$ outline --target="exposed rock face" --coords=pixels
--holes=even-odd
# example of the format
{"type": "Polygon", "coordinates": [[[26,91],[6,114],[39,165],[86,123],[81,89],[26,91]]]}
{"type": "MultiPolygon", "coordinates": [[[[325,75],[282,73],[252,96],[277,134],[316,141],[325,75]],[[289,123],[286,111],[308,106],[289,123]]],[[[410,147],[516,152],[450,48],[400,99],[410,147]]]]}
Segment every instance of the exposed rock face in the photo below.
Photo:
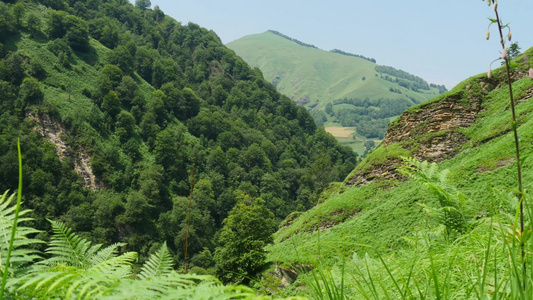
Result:
{"type": "Polygon", "coordinates": [[[385,163],[381,164],[375,164],[367,170],[357,173],[352,177],[347,180],[346,185],[351,186],[355,185],[362,186],[371,182],[376,179],[383,179],[387,180],[397,178],[399,174],[396,172],[396,168],[401,165],[401,161],[398,159],[388,159],[385,163]]]}
{"type": "Polygon", "coordinates": [[[275,263],[275,270],[271,275],[275,277],[280,279],[280,287],[286,287],[296,281],[300,273],[307,272],[311,271],[314,267],[313,265],[292,265],[291,269],[282,267],[275,263]]]}
{"type": "MultiPolygon", "coordinates": [[[[457,155],[461,146],[469,140],[457,130],[469,126],[474,123],[481,109],[482,99],[490,90],[494,89],[495,84],[485,79],[480,79],[475,89],[468,85],[464,90],[451,94],[437,101],[422,105],[415,109],[404,112],[395,123],[390,125],[381,146],[385,147],[398,142],[402,148],[410,151],[414,157],[420,160],[427,160],[433,162],[439,162],[457,155]]],[[[401,165],[401,160],[396,157],[390,157],[383,163],[375,164],[357,173],[346,181],[346,185],[364,185],[376,179],[397,179],[402,176],[395,170],[401,165]]]]}
{"type": "Polygon", "coordinates": [[[36,130],[42,137],[47,139],[56,146],[56,153],[61,161],[68,157],[73,157],[74,169],[81,178],[84,186],[86,188],[94,190],[103,189],[104,187],[103,183],[94,176],[90,163],[91,157],[84,149],[80,149],[74,154],[71,148],[67,143],[65,139],[67,135],[67,132],[63,126],[58,122],[52,119],[47,115],[35,115],[31,113],[27,113],[27,117],[37,123],[39,126],[36,130]]]}
{"type": "Polygon", "coordinates": [[[399,118],[396,126],[390,126],[384,138],[383,145],[387,146],[394,143],[413,141],[420,145],[417,149],[408,149],[413,151],[413,156],[418,159],[439,162],[447,158],[452,157],[457,154],[456,147],[462,145],[467,139],[460,133],[455,130],[461,127],[467,127],[474,123],[481,106],[481,97],[472,97],[469,95],[465,97],[464,92],[460,92],[450,95],[440,101],[421,106],[417,111],[413,112],[406,111],[399,118]]]}

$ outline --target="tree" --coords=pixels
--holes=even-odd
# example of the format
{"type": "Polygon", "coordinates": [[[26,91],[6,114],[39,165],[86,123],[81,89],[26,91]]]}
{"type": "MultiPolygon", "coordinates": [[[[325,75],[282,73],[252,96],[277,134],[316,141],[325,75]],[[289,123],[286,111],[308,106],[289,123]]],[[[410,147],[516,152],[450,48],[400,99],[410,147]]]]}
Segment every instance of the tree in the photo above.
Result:
{"type": "Polygon", "coordinates": [[[151,5],[151,1],[149,0],[136,0],[135,3],[136,6],[142,9],[146,9],[150,7],[151,5]]]}
{"type": "Polygon", "coordinates": [[[107,94],[121,83],[123,75],[123,73],[121,69],[115,65],[106,64],[101,71],[97,80],[97,82],[101,95],[104,96],[107,94]]]}
{"type": "Polygon", "coordinates": [[[24,16],[25,10],[24,4],[21,2],[17,2],[12,8],[15,19],[16,25],[19,26],[21,25],[23,16],[24,16]]]}
{"type": "Polygon", "coordinates": [[[125,143],[129,138],[133,136],[135,124],[136,124],[135,119],[129,112],[125,111],[120,111],[120,112],[117,116],[117,121],[115,126],[115,130],[117,135],[122,143],[125,143]]]}
{"type": "Polygon", "coordinates": [[[24,78],[24,68],[23,70],[24,61],[23,57],[17,52],[8,56],[6,60],[5,61],[5,66],[7,70],[10,74],[8,75],[6,79],[12,81],[10,82],[17,85],[21,83],[24,78]]]}
{"type": "Polygon", "coordinates": [[[220,280],[224,282],[241,282],[246,284],[261,271],[265,264],[266,253],[263,246],[273,242],[272,235],[275,231],[274,214],[265,207],[265,202],[259,198],[255,198],[242,194],[235,207],[230,211],[228,216],[223,222],[224,226],[220,231],[219,241],[222,246],[215,251],[216,273],[220,280]]]}
{"type": "Polygon", "coordinates": [[[50,39],[53,39],[66,37],[67,40],[72,49],[79,51],[87,51],[89,48],[89,32],[87,24],[84,20],[76,16],[67,13],[63,11],[55,11],[51,13],[47,23],[48,27],[48,34],[50,39]]]}
{"type": "Polygon", "coordinates": [[[139,89],[138,85],[133,78],[127,75],[122,78],[122,79],[120,83],[116,88],[115,90],[120,99],[122,103],[127,103],[125,104],[131,105],[134,99],[137,95],[139,91],[139,89]]]}
{"type": "Polygon", "coordinates": [[[511,59],[512,59],[518,56],[519,53],[520,55],[520,49],[521,49],[518,44],[518,42],[515,42],[510,45],[508,53],[508,58],[511,59]]]}
{"type": "Polygon", "coordinates": [[[64,25],[67,29],[65,37],[66,37],[72,49],[76,51],[80,51],[84,52],[89,49],[89,35],[87,23],[82,19],[76,16],[68,15],[63,21],[64,25]]]}
{"type": "Polygon", "coordinates": [[[326,106],[325,111],[328,115],[333,116],[334,114],[333,108],[333,104],[332,103],[328,103],[326,106]]]}
{"type": "Polygon", "coordinates": [[[15,18],[11,12],[8,5],[3,2],[0,2],[0,39],[4,38],[5,37],[9,34],[15,31],[15,25],[16,23],[15,18]]]}
{"type": "Polygon", "coordinates": [[[32,77],[27,77],[29,78],[25,78],[20,88],[20,97],[24,104],[29,103],[35,103],[43,99],[43,93],[40,88],[38,80],[32,77]]]}
{"type": "Polygon", "coordinates": [[[116,93],[112,91],[110,91],[104,98],[103,101],[101,109],[106,112],[113,118],[120,112],[121,108],[121,103],[116,93]]]}
{"type": "Polygon", "coordinates": [[[38,36],[41,30],[42,24],[40,17],[36,14],[32,12],[30,13],[29,13],[26,19],[27,27],[27,28],[30,33],[32,37],[34,37],[38,36]]]}
{"type": "Polygon", "coordinates": [[[108,63],[114,65],[118,66],[124,73],[129,74],[133,72],[133,63],[132,65],[133,58],[128,50],[125,46],[120,45],[117,47],[112,51],[108,54],[107,59],[108,63]]]}

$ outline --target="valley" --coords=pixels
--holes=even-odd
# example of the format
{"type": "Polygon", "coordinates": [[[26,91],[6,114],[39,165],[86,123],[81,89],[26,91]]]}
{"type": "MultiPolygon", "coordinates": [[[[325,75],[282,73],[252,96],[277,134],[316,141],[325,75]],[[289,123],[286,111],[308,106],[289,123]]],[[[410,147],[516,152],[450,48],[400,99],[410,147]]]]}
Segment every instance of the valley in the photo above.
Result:
{"type": "MultiPolygon", "coordinates": [[[[377,65],[375,59],[338,50],[326,51],[274,31],[245,37],[225,46],[215,32],[194,23],[182,24],[148,1],[17,1],[0,1],[0,268],[3,274],[0,299],[517,299],[530,299],[533,295],[533,210],[529,188],[533,178],[533,47],[510,58],[505,47],[511,36],[501,37],[501,62],[494,69],[465,79],[451,90],[394,68],[377,65]],[[255,64],[239,52],[245,50],[256,58],[255,64]]],[[[491,11],[499,18],[497,5],[490,1],[491,11]]],[[[493,19],[493,27],[508,27],[493,19]]]]}
{"type": "Polygon", "coordinates": [[[338,137],[338,142],[351,147],[358,155],[363,155],[365,150],[362,144],[368,140],[382,140],[389,121],[397,116],[407,108],[425,101],[448,90],[442,85],[430,84],[421,78],[392,67],[378,65],[375,59],[345,52],[337,49],[325,51],[314,46],[284,35],[279,32],[271,30],[263,33],[243,37],[226,45],[232,49],[249,64],[260,69],[267,80],[274,84],[279,91],[309,110],[318,126],[333,127],[357,127],[356,134],[351,141],[345,137],[338,137]]]}

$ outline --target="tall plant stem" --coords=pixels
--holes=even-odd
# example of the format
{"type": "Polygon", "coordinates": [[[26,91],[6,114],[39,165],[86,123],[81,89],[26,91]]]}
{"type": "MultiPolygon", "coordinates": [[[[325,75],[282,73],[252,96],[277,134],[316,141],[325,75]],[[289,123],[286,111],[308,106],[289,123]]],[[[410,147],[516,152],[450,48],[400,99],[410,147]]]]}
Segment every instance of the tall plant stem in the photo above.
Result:
{"type": "Polygon", "coordinates": [[[195,160],[197,160],[195,158],[193,161],[191,179],[190,195],[189,200],[188,214],[187,227],[186,235],[185,250],[185,255],[184,259],[185,263],[184,270],[185,274],[187,274],[187,256],[189,232],[190,223],[190,219],[193,193],[194,181],[195,160]]]}
{"type": "Polygon", "coordinates": [[[4,293],[7,280],[9,266],[10,264],[10,260],[14,242],[15,236],[17,229],[18,220],[21,203],[22,183],[22,162],[20,144],[20,138],[17,142],[18,157],[19,169],[19,179],[17,197],[17,201],[15,211],[15,215],[13,223],[12,229],[7,256],[5,262],[5,266],[3,272],[2,284],[0,291],[0,299],[4,299],[4,293]]]}
{"type": "MultiPolygon", "coordinates": [[[[520,239],[521,254],[523,266],[523,289],[525,289],[526,282],[525,277],[526,273],[525,246],[523,237],[524,231],[524,215],[523,192],[521,170],[521,165],[519,143],[519,138],[517,132],[517,125],[515,107],[515,102],[513,96],[511,77],[508,55],[505,55],[504,59],[506,68],[507,76],[507,80],[509,89],[511,109],[512,113],[512,128],[514,136],[515,148],[517,164],[517,172],[519,192],[519,207],[520,223],[521,241],[520,239]]],[[[496,18],[500,36],[500,42],[504,51],[505,51],[505,42],[502,30],[502,27],[497,8],[495,10],[496,18]]]]}

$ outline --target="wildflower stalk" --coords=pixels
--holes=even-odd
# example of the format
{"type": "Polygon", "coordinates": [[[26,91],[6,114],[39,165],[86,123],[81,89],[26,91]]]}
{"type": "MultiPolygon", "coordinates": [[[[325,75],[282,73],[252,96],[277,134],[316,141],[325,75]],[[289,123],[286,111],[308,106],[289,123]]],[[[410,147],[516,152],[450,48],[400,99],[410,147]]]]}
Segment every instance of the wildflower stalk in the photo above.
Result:
{"type": "Polygon", "coordinates": [[[506,56],[505,40],[503,35],[502,26],[499,16],[496,4],[495,3],[494,12],[495,10],[496,20],[500,36],[500,42],[502,46],[502,57],[505,63],[506,68],[507,80],[509,91],[512,116],[512,127],[514,138],[516,156],[519,197],[520,232],[521,234],[520,244],[523,267],[523,288],[525,289],[526,280],[525,282],[526,269],[525,252],[524,229],[524,215],[523,192],[521,169],[521,165],[519,144],[519,140],[517,132],[517,125],[515,107],[515,102],[513,96],[510,67],[509,64],[509,58],[507,54],[506,56]]]}

